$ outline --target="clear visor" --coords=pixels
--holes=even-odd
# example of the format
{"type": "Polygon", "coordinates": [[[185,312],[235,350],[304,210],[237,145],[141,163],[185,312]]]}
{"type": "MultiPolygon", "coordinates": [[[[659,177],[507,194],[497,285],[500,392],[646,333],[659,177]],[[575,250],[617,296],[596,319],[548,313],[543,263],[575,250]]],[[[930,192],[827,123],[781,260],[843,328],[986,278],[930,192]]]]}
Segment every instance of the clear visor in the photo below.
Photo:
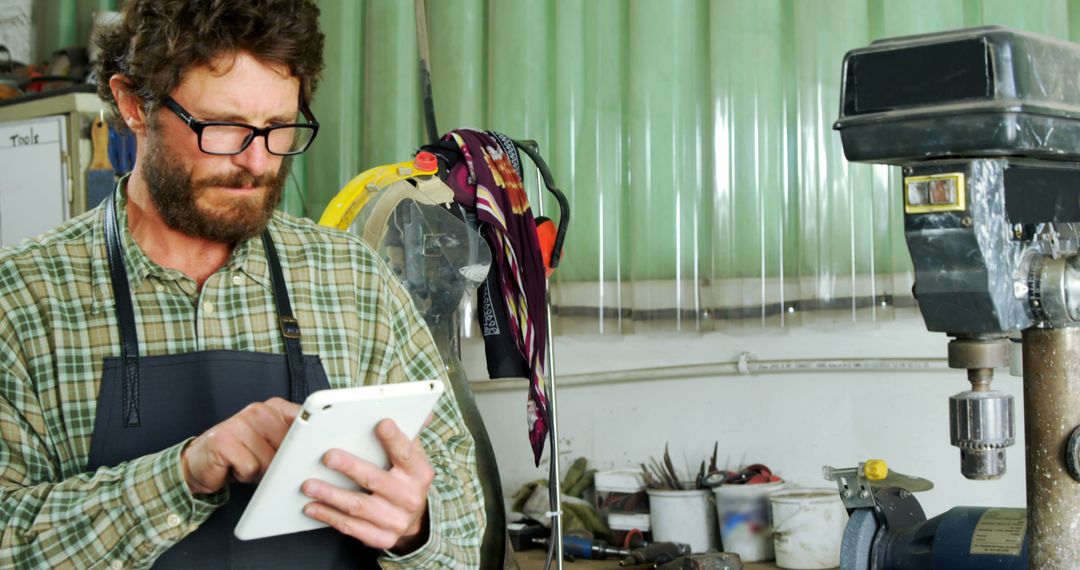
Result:
{"type": "MultiPolygon", "coordinates": [[[[458,308],[464,296],[485,280],[491,264],[491,255],[487,244],[477,232],[443,206],[423,204],[406,198],[396,206],[385,222],[385,231],[377,244],[370,244],[387,263],[392,271],[405,285],[417,307],[428,321],[451,314],[458,308]]],[[[350,228],[351,232],[364,236],[373,214],[383,196],[375,195],[364,207],[350,228]]]]}

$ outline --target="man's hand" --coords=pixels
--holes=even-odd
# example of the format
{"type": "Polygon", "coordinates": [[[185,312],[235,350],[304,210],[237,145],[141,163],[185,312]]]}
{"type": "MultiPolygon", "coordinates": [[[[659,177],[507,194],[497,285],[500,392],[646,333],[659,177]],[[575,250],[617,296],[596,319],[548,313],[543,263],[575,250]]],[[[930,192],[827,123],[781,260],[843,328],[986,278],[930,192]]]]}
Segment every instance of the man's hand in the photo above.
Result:
{"type": "Polygon", "coordinates": [[[308,504],[303,511],[310,517],[328,524],[342,533],[357,539],[370,547],[406,553],[422,546],[427,539],[427,493],[434,476],[434,471],[418,439],[411,442],[392,420],[384,420],[376,427],[376,433],[385,448],[392,467],[386,470],[339,449],[333,449],[324,454],[323,461],[328,467],[344,474],[369,492],[345,490],[320,480],[310,479],[304,482],[301,491],[317,501],[308,504]]]}
{"type": "Polygon", "coordinates": [[[238,413],[213,427],[190,442],[183,450],[181,460],[185,481],[193,494],[209,494],[219,490],[231,481],[248,483],[258,481],[266,471],[301,406],[280,398],[273,398],[263,402],[250,404],[238,413]]]}

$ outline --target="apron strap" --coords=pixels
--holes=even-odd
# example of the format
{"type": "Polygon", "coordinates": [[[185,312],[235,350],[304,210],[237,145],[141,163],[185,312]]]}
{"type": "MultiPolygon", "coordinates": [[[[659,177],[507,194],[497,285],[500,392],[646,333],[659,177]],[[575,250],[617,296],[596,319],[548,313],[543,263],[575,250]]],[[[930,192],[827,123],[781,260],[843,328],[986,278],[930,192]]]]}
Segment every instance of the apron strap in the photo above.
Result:
{"type": "Polygon", "coordinates": [[[140,423],[140,397],[139,392],[140,380],[138,338],[134,313],[118,227],[115,203],[116,189],[105,199],[104,228],[108,262],[113,289],[120,334],[123,385],[122,394],[122,408],[125,427],[138,427],[140,423]]]}
{"type": "Polygon", "coordinates": [[[290,384],[290,400],[295,403],[302,404],[307,394],[301,342],[301,332],[298,321],[293,316],[289,295],[276,250],[269,232],[265,230],[261,235],[271,272],[274,296],[279,322],[279,326],[283,336],[284,346],[290,384]]]}

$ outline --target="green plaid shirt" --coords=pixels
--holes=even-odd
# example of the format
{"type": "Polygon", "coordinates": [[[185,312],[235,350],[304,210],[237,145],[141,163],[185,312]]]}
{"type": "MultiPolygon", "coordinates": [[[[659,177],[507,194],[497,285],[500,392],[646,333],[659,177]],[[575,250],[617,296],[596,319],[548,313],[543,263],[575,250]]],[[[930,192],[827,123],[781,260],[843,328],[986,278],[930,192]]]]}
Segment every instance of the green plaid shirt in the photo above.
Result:
{"type": "MultiPolygon", "coordinates": [[[[207,497],[192,497],[184,482],[179,460],[182,444],[115,466],[86,473],[104,358],[119,356],[119,340],[103,234],[103,208],[98,207],[33,240],[0,252],[0,568],[144,568],[201,524],[227,499],[227,491],[207,497]]],[[[306,354],[320,355],[332,388],[447,377],[430,335],[408,295],[379,259],[357,237],[276,212],[269,227],[280,257],[306,354]]],[[[268,264],[258,237],[237,245],[227,264],[207,280],[201,290],[186,274],[156,265],[136,246],[128,230],[124,193],[118,192],[117,203],[142,357],[221,349],[273,353],[285,351],[277,323],[268,264]]],[[[483,497],[476,474],[473,443],[448,388],[421,439],[437,474],[429,494],[430,541],[417,551],[401,558],[386,553],[379,559],[383,568],[476,567],[484,522],[483,497]]]]}

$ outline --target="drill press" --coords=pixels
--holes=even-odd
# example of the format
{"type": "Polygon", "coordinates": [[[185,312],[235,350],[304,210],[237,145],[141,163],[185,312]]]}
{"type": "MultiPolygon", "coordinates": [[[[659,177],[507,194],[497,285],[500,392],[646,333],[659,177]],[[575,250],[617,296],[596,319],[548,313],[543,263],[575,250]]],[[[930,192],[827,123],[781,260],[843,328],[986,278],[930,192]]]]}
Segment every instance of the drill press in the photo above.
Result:
{"type": "MultiPolygon", "coordinates": [[[[993,369],[1007,365],[1011,338],[1022,338],[1027,481],[1026,525],[1012,525],[1025,546],[1012,549],[997,568],[1075,568],[1080,562],[1080,463],[1080,246],[1080,45],[997,26],[877,41],[845,55],[840,116],[836,123],[848,160],[901,166],[906,239],[915,269],[914,294],[928,330],[949,334],[949,366],[966,370],[970,388],[949,398],[950,443],[960,448],[961,472],[969,479],[996,479],[1006,473],[1005,449],[1014,442],[1012,397],[992,389],[993,369]]],[[[889,523],[888,517],[858,518],[865,527],[859,547],[845,543],[845,551],[862,553],[844,568],[872,569],[985,567],[987,553],[954,547],[956,559],[927,554],[949,542],[972,541],[987,510],[966,512],[964,530],[942,537],[944,524],[931,528],[919,520],[889,523]],[[904,526],[923,546],[885,550],[880,533],[899,533],[904,526]],[[917,566],[910,565],[920,547],[925,555],[917,566]]]]}

